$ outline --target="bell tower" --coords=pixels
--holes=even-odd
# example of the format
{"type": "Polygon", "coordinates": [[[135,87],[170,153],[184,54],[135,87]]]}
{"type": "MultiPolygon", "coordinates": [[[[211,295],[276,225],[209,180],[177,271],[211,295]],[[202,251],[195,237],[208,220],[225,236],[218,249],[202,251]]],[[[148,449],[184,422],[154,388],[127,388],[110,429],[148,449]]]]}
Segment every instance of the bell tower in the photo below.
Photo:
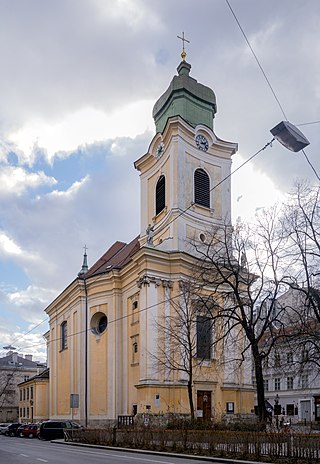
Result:
{"type": "Polygon", "coordinates": [[[214,225],[222,224],[231,220],[231,202],[230,179],[220,182],[231,173],[231,157],[237,150],[237,144],[219,139],[214,133],[213,122],[217,111],[216,98],[212,89],[199,83],[190,76],[191,65],[183,59],[177,68],[178,74],[174,76],[168,88],[155,104],[153,110],[153,117],[155,122],[156,134],[151,142],[147,153],[135,162],[135,168],[140,171],[141,189],[140,199],[141,203],[141,222],[140,239],[141,245],[153,246],[163,251],[190,251],[190,243],[196,240],[205,241],[206,231],[214,225]]]}

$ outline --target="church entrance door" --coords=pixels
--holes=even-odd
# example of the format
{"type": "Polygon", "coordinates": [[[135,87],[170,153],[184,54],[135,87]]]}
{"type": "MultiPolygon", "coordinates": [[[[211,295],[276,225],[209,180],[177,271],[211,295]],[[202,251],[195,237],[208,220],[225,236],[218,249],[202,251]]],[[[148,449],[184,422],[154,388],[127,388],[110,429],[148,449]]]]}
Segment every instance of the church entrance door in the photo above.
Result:
{"type": "Polygon", "coordinates": [[[198,390],[197,393],[197,417],[202,419],[207,420],[211,418],[212,400],[212,396],[211,398],[212,392],[210,391],[204,391],[198,390]]]}

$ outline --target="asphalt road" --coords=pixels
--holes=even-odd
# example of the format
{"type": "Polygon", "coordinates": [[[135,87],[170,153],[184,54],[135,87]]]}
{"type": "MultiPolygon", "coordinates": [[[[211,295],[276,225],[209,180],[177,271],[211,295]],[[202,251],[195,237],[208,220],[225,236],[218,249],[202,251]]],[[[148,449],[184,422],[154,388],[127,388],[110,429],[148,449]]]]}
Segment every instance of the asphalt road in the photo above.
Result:
{"type": "Polygon", "coordinates": [[[182,464],[185,462],[188,464],[198,464],[202,462],[209,462],[204,460],[179,458],[169,456],[165,456],[142,454],[131,452],[93,448],[88,448],[54,443],[33,439],[14,437],[7,437],[0,434],[0,464],[39,464],[43,463],[58,464],[140,464],[182,464]]]}

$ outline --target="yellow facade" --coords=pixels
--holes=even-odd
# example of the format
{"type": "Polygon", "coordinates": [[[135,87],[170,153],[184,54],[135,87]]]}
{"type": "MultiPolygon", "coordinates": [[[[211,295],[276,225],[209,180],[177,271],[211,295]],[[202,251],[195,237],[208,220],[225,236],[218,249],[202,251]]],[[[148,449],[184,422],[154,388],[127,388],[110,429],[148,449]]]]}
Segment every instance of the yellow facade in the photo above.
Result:
{"type": "MultiPolygon", "coordinates": [[[[195,127],[178,114],[169,117],[163,131],[155,135],[146,154],[136,161],[135,167],[140,173],[141,195],[141,223],[139,236],[128,244],[116,242],[89,270],[85,269],[46,309],[50,322],[48,341],[48,353],[50,369],[49,410],[50,418],[74,418],[86,425],[104,424],[122,415],[143,414],[190,413],[186,374],[178,370],[160,369],[159,353],[170,349],[170,341],[165,341],[159,322],[163,317],[172,317],[172,301],[181,298],[181,283],[192,277],[197,258],[192,247],[192,241],[204,240],[208,229],[214,224],[222,224],[231,217],[230,180],[217,184],[231,173],[231,155],[238,149],[236,144],[218,139],[211,128],[201,124],[195,127]],[[195,201],[195,173],[198,169],[208,178],[210,186],[208,206],[195,201]],[[79,395],[79,408],[70,409],[70,394],[79,395]],[[200,149],[199,140],[208,142],[204,149],[200,149]]],[[[195,369],[192,390],[197,417],[218,418],[227,413],[250,413],[253,408],[253,393],[249,363],[228,368],[223,363],[228,347],[217,346],[211,358],[195,369]]],[[[179,349],[171,354],[179,360],[179,349]]]]}
{"type": "Polygon", "coordinates": [[[50,419],[49,418],[49,372],[47,368],[40,374],[24,382],[19,384],[19,421],[23,423],[34,423],[50,419]]]}

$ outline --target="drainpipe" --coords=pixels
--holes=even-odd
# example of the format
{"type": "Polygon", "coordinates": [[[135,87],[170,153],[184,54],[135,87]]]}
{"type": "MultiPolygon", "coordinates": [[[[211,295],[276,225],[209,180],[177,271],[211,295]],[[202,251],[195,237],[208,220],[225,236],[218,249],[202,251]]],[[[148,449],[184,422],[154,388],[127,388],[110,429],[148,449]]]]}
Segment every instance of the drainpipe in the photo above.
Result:
{"type": "Polygon", "coordinates": [[[85,427],[87,427],[88,423],[88,296],[87,289],[86,280],[87,279],[83,278],[85,293],[85,427]]]}
{"type": "Polygon", "coordinates": [[[84,252],[82,268],[78,274],[78,278],[83,281],[84,285],[85,297],[85,364],[84,368],[85,382],[84,402],[85,420],[85,428],[88,424],[88,296],[86,280],[85,274],[87,273],[88,269],[87,256],[87,252],[86,254],[87,248],[85,244],[84,248],[85,252],[84,252]]]}
{"type": "Polygon", "coordinates": [[[89,426],[88,425],[88,294],[86,280],[84,276],[83,275],[82,277],[80,272],[78,275],[79,280],[83,281],[84,286],[85,298],[85,351],[84,374],[84,405],[85,423],[85,427],[89,426]]]}

